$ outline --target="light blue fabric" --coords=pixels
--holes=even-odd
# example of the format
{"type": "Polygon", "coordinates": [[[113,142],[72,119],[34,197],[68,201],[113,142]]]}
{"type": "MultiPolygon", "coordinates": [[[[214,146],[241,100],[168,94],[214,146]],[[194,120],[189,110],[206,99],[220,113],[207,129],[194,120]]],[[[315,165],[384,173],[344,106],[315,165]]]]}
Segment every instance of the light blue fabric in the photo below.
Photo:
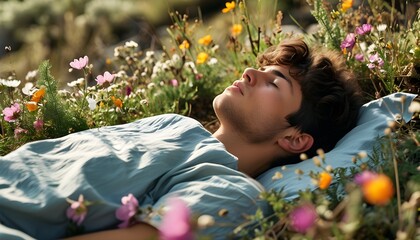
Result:
{"type": "MultiPolygon", "coordinates": [[[[202,234],[212,235],[219,239],[223,239],[239,224],[244,222],[243,214],[255,214],[258,207],[266,210],[266,203],[255,201],[263,190],[259,183],[236,170],[238,160],[226,151],[223,145],[193,119],[172,114],[143,119],[132,123],[89,130],[72,134],[61,138],[44,140],[27,144],[0,159],[0,239],[27,239],[28,235],[37,239],[56,239],[64,236],[68,222],[65,214],[68,205],[66,198],[77,200],[79,195],[83,193],[85,200],[101,202],[89,207],[84,225],[87,232],[114,228],[120,223],[115,217],[115,212],[121,203],[121,197],[133,192],[142,207],[150,205],[159,210],[168,197],[176,195],[186,201],[194,214],[212,214],[218,223],[231,223],[224,227],[217,226],[204,230],[202,234]],[[218,217],[217,212],[223,208],[227,209],[229,213],[226,217],[218,217]]],[[[161,218],[155,216],[151,224],[159,226],[161,218]]]]}
{"type": "MultiPolygon", "coordinates": [[[[352,157],[362,151],[371,153],[375,144],[379,137],[383,136],[385,128],[387,127],[388,121],[393,120],[400,114],[407,123],[413,115],[406,110],[416,95],[407,93],[395,93],[367,103],[361,107],[357,126],[347,134],[336,144],[335,148],[326,154],[326,162],[324,166],[330,165],[334,168],[347,168],[355,165],[352,161],[352,157]],[[406,96],[406,100],[404,104],[401,103],[401,96],[406,96]]],[[[257,179],[267,190],[274,190],[279,191],[283,189],[286,199],[291,200],[297,197],[299,192],[308,189],[315,189],[308,174],[310,171],[319,172],[323,170],[315,165],[311,158],[308,160],[285,166],[285,168],[277,167],[271,169],[260,175],[257,179]],[[280,172],[283,176],[279,179],[272,179],[276,172],[280,172]],[[294,172],[298,169],[302,170],[304,174],[299,176],[294,172]]]]}

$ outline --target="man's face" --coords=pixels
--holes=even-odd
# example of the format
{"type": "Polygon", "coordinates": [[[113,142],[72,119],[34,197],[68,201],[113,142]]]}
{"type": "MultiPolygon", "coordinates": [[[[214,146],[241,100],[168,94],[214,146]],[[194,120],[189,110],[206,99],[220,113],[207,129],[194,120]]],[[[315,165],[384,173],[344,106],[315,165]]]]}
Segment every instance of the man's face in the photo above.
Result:
{"type": "Polygon", "coordinates": [[[284,66],[271,65],[257,69],[246,68],[241,79],[237,80],[222,93],[215,98],[213,104],[214,109],[222,127],[229,131],[233,131],[245,140],[251,143],[259,143],[272,140],[280,135],[283,130],[291,126],[286,120],[286,116],[299,110],[302,100],[302,94],[300,86],[289,74],[289,68],[284,66]]]}

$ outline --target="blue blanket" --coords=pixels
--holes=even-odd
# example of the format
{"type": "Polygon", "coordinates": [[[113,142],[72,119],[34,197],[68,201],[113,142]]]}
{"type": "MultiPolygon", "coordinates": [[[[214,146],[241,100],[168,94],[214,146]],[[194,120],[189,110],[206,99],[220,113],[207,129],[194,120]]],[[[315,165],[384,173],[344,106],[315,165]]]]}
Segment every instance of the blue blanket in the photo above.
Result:
{"type": "MultiPolygon", "coordinates": [[[[121,197],[133,192],[142,207],[151,206],[156,209],[161,208],[170,196],[180,196],[189,206],[195,215],[208,214],[216,218],[217,226],[203,230],[202,234],[211,235],[216,239],[224,239],[236,226],[245,221],[244,215],[256,213],[257,208],[267,209],[265,203],[257,200],[262,188],[256,181],[237,171],[237,159],[226,151],[223,145],[193,119],[172,114],[143,119],[132,123],[89,130],[72,134],[61,138],[38,141],[27,144],[7,155],[0,158],[0,239],[55,239],[64,237],[69,222],[66,216],[67,198],[77,200],[81,193],[87,201],[100,201],[100,204],[90,206],[84,224],[86,232],[91,232],[115,228],[120,223],[115,216],[115,211],[121,204],[121,197]],[[223,208],[229,211],[228,215],[220,218],[217,213],[223,208]]],[[[162,218],[157,214],[150,223],[158,227],[162,218]]]]}

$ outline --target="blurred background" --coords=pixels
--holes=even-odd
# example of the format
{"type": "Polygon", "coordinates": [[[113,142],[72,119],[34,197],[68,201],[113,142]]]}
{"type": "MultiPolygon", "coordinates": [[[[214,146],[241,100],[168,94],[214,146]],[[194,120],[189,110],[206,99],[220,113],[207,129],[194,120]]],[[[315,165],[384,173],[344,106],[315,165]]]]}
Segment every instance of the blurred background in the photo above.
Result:
{"type": "MultiPolygon", "coordinates": [[[[177,11],[182,14],[187,14],[190,21],[201,21],[206,28],[196,30],[208,34],[212,34],[215,42],[222,42],[226,39],[217,39],[228,36],[222,32],[227,31],[232,21],[230,14],[221,14],[221,10],[225,7],[226,1],[222,0],[25,0],[1,0],[0,5],[0,78],[5,79],[9,77],[23,81],[29,71],[37,69],[39,64],[44,60],[49,59],[53,67],[51,71],[56,79],[64,83],[74,80],[69,71],[69,61],[87,55],[97,70],[105,68],[107,59],[112,58],[114,48],[130,40],[137,41],[141,50],[158,50],[170,43],[167,28],[173,23],[169,13],[177,11]]],[[[299,31],[309,28],[315,21],[311,15],[305,0],[256,0],[247,2],[248,9],[256,14],[255,18],[264,26],[264,21],[273,21],[279,9],[283,12],[283,29],[287,31],[299,31]]]]}

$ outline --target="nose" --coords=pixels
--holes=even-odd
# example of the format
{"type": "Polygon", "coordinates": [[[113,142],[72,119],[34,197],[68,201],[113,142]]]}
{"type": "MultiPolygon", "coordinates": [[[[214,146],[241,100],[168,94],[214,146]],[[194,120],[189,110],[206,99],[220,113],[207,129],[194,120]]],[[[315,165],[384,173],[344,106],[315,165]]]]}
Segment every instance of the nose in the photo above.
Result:
{"type": "Polygon", "coordinates": [[[257,82],[257,76],[259,71],[253,68],[246,68],[243,73],[242,78],[246,81],[244,82],[254,87],[257,82]]]}

